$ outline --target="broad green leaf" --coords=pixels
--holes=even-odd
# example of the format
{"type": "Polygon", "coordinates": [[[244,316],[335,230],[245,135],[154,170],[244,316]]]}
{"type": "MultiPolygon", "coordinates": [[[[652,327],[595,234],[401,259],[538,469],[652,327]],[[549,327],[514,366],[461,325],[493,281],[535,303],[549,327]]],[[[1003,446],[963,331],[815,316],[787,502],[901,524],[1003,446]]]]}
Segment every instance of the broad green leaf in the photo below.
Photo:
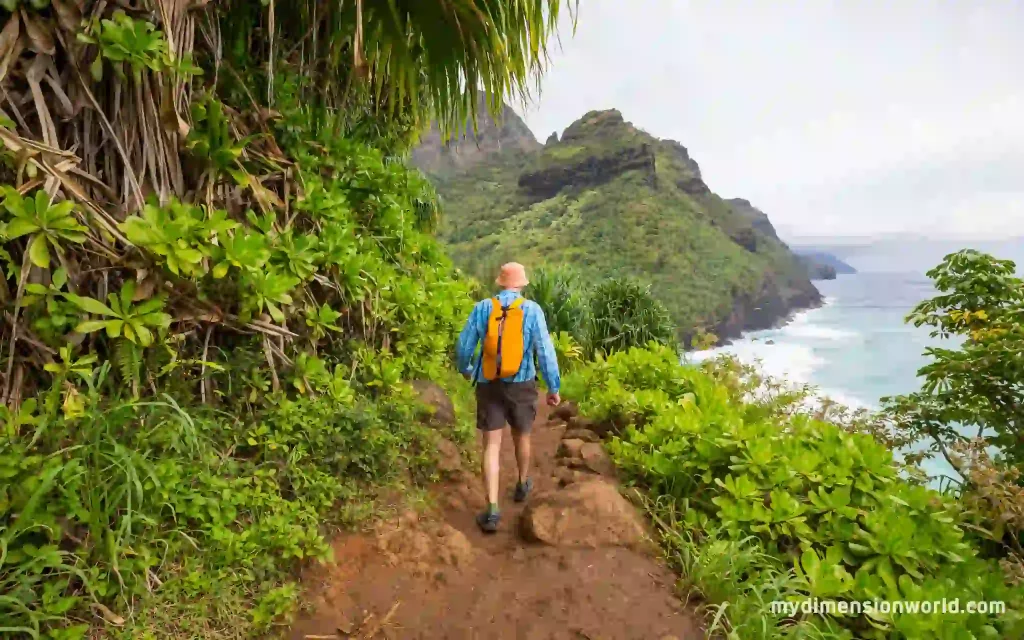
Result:
{"type": "Polygon", "coordinates": [[[68,293],[64,295],[68,301],[86,312],[98,315],[115,316],[117,315],[112,309],[101,302],[93,298],[80,296],[68,293]]]}
{"type": "Polygon", "coordinates": [[[115,319],[106,322],[106,332],[108,337],[115,338],[121,334],[122,328],[127,329],[127,326],[123,320],[119,319],[115,319]]]}
{"type": "Polygon", "coordinates": [[[46,235],[40,232],[31,239],[28,247],[29,255],[31,262],[36,266],[40,268],[48,268],[50,263],[50,255],[46,235]]]}
{"type": "Polygon", "coordinates": [[[90,320],[92,321],[83,321],[74,329],[78,333],[91,333],[106,328],[110,321],[90,320]]]}
{"type": "Polygon", "coordinates": [[[52,282],[54,287],[58,289],[62,288],[66,284],[67,280],[67,273],[65,269],[61,267],[54,272],[52,276],[52,282]]]}
{"type": "Polygon", "coordinates": [[[131,325],[138,336],[138,341],[142,346],[147,347],[151,345],[153,341],[153,335],[150,329],[149,329],[140,322],[132,323],[131,325]]]}
{"type": "Polygon", "coordinates": [[[22,236],[40,231],[40,226],[34,221],[24,218],[19,217],[10,221],[7,225],[5,233],[8,240],[12,240],[22,236]]]}

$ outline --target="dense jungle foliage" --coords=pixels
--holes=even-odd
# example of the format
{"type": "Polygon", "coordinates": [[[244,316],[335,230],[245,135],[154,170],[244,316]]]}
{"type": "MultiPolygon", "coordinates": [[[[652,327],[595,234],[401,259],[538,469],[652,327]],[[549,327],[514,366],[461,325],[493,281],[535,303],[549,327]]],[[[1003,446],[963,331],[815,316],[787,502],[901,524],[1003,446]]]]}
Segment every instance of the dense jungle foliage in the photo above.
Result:
{"type": "Polygon", "coordinates": [[[970,250],[951,255],[930,274],[940,295],[921,303],[908,320],[935,327],[937,335],[962,337],[957,348],[929,348],[921,392],[889,400],[881,414],[851,413],[827,402],[811,401],[810,390],[764,380],[753,371],[727,359],[698,366],[681,363],[675,351],[663,346],[630,349],[577,368],[564,384],[566,396],[582,398],[581,410],[592,419],[611,422],[621,430],[609,447],[620,470],[636,484],[662,534],[663,545],[683,576],[684,586],[706,604],[712,633],[731,638],[888,638],[925,639],[1012,638],[1024,635],[1024,579],[1020,559],[1024,502],[1014,431],[1021,405],[1020,332],[1022,281],[1014,276],[1015,265],[970,250]],[[903,601],[1004,603],[1006,612],[866,613],[828,615],[771,611],[771,601],[800,602],[811,598],[850,602],[903,601]],[[935,452],[945,452],[962,475],[938,491],[929,487],[916,464],[929,449],[901,449],[924,438],[935,452]],[[982,440],[963,435],[977,430],[982,440]]]}
{"type": "Polygon", "coordinates": [[[496,110],[505,96],[524,94],[545,62],[547,43],[563,4],[557,0],[413,2],[382,0],[276,2],[147,0],[134,4],[68,0],[12,1],[0,8],[0,158],[0,262],[2,409],[0,427],[0,636],[81,639],[95,626],[120,637],[250,637],[288,620],[297,603],[296,560],[329,556],[325,532],[371,514],[375,489],[391,483],[411,487],[433,477],[436,437],[465,438],[465,425],[441,432],[421,426],[423,410],[406,382],[421,378],[442,382],[463,402],[466,392],[450,374],[449,352],[476,285],[458,275],[431,235],[440,215],[433,188],[401,159],[431,117],[446,128],[463,125],[484,93],[496,110]]]}

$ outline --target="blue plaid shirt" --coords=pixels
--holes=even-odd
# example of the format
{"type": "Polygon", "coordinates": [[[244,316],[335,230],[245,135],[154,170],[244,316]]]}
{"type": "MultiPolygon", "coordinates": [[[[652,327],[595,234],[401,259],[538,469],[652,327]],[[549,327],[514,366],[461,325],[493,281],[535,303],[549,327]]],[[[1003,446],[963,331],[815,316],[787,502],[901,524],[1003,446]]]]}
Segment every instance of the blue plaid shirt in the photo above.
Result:
{"type": "MultiPolygon", "coordinates": [[[[555,393],[560,389],[560,376],[556,353],[546,323],[542,309],[534,302],[527,300],[521,305],[524,312],[524,346],[526,351],[520,369],[514,377],[502,379],[509,382],[522,382],[536,379],[536,367],[533,355],[537,356],[541,373],[550,392],[555,393]]],[[[491,299],[485,299],[476,304],[460,335],[457,345],[457,364],[459,371],[474,376],[476,382],[485,383],[479,363],[479,358],[473,358],[478,345],[485,335],[493,304],[491,299]]],[[[507,306],[521,295],[517,291],[505,290],[498,295],[499,300],[503,306],[507,306]]]]}

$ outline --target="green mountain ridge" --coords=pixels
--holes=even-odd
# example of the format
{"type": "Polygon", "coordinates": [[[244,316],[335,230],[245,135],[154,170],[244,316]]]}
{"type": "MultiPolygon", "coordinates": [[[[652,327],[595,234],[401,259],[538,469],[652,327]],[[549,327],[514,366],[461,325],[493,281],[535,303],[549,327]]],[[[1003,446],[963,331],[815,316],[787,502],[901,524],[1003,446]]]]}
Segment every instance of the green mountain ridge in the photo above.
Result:
{"type": "MultiPolygon", "coordinates": [[[[704,182],[699,167],[681,143],[656,138],[625,121],[618,110],[590,112],[536,150],[513,144],[460,167],[418,164],[432,178],[445,203],[440,233],[457,265],[487,282],[500,263],[515,259],[530,266],[570,264],[592,279],[628,275],[648,284],[669,309],[684,341],[703,328],[729,340],[744,331],[772,326],[796,310],[820,304],[821,296],[807,277],[807,269],[778,237],[767,216],[742,199],[726,200],[713,193],[704,182]]],[[[425,154],[422,148],[413,153],[413,161],[425,154]]]]}

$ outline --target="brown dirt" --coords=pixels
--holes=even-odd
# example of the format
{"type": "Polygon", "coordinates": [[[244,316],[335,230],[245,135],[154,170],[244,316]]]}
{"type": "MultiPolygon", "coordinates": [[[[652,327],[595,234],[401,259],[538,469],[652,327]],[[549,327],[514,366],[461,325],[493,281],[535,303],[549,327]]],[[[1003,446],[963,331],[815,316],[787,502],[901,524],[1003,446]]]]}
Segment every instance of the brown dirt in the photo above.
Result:
{"type": "MultiPolygon", "coordinates": [[[[305,580],[313,612],[296,622],[288,636],[295,640],[347,638],[440,639],[504,638],[522,640],[698,639],[704,636],[696,617],[684,608],[672,590],[676,577],[648,553],[620,547],[582,548],[555,547],[524,541],[518,521],[524,507],[510,500],[516,469],[510,434],[506,428],[502,454],[503,516],[499,533],[484,536],[476,526],[475,515],[485,505],[478,474],[461,472],[457,479],[436,487],[437,509],[421,516],[411,512],[379,525],[373,533],[345,535],[334,542],[335,565],[311,568],[305,580]]],[[[566,427],[547,425],[548,410],[541,411],[533,433],[534,497],[558,489],[556,451],[566,427]]]]}

